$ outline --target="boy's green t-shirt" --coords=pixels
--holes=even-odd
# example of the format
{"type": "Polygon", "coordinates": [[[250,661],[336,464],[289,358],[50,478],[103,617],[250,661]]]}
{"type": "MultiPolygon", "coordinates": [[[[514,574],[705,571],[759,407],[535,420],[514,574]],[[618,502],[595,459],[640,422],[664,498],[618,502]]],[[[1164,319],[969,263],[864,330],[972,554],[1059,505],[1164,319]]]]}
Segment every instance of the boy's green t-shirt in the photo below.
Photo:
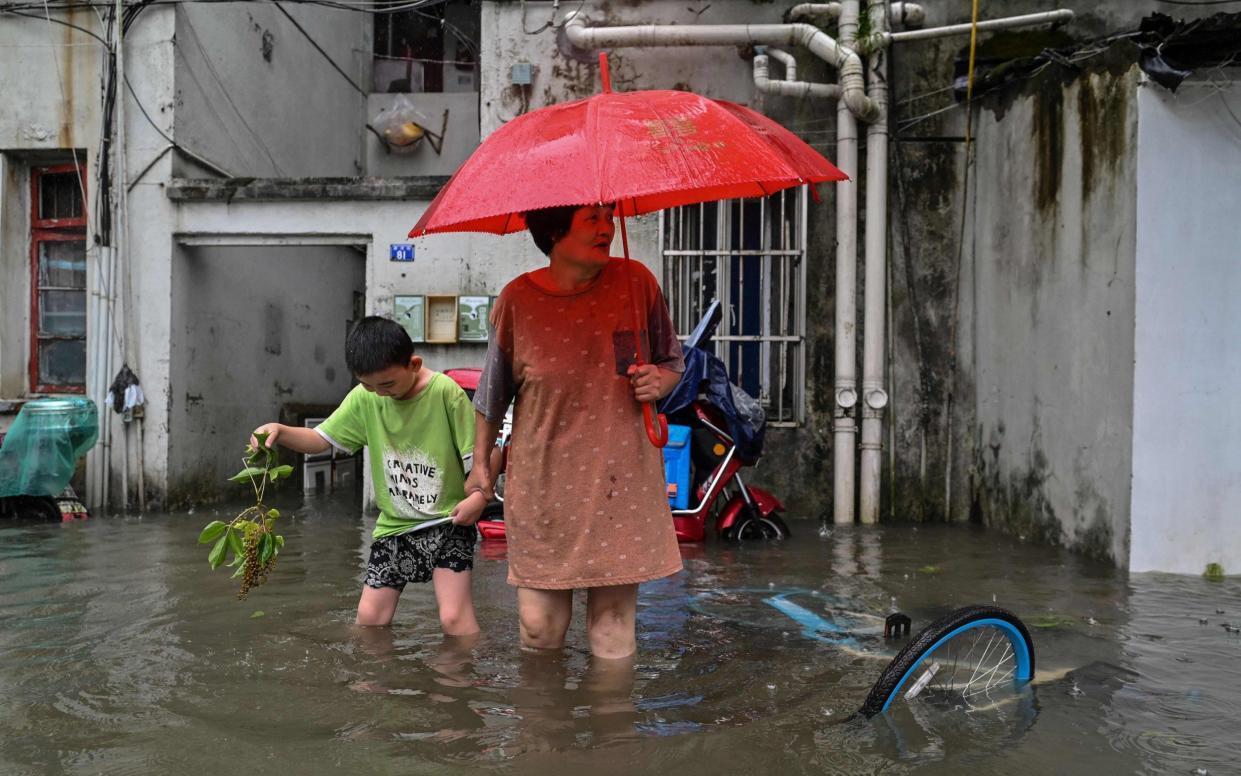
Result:
{"type": "Polygon", "coordinates": [[[338,408],[316,430],[336,447],[352,453],[364,446],[369,448],[371,473],[380,514],[374,530],[374,538],[400,534],[425,521],[449,515],[464,496],[465,471],[472,458],[474,431],[474,409],[462,388],[447,376],[437,372],[420,392],[406,401],[380,396],[359,385],[352,389],[338,408]]]}

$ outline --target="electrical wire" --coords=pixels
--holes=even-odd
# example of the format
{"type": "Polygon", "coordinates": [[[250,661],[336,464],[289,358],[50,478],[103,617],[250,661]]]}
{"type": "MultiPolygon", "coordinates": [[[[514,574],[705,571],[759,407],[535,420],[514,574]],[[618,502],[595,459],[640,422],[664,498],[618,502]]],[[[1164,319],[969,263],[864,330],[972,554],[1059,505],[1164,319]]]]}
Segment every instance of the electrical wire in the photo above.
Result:
{"type": "Polygon", "coordinates": [[[352,79],[313,38],[291,14],[280,5],[276,3],[275,8],[289,20],[311,45],[330,65],[338,73],[363,97],[367,97],[367,92],[352,79]]]}
{"type": "MultiPolygon", "coordinates": [[[[367,2],[351,3],[346,0],[146,0],[138,5],[131,5],[126,10],[154,5],[179,5],[225,3],[256,3],[269,4],[288,3],[323,6],[345,11],[381,15],[413,11],[445,4],[449,0],[422,0],[394,5],[367,2]]],[[[109,8],[112,4],[104,2],[95,3],[58,2],[48,4],[51,10],[71,10],[84,7],[101,8],[109,8]]],[[[0,12],[9,13],[41,9],[40,3],[14,3],[0,8],[0,12]]]]}
{"type": "Polygon", "coordinates": [[[178,143],[161,128],[152,118],[139,98],[131,84],[126,73],[124,77],[124,83],[131,97],[141,113],[151,127],[168,142],[169,146],[156,157],[128,186],[131,190],[140,178],[166,153],[169,148],[175,149],[209,170],[227,178],[235,177],[221,166],[186,148],[178,143]]]}
{"type": "MultiPolygon", "coordinates": [[[[263,139],[252,127],[232,98],[222,79],[208,55],[191,20],[190,15],[186,13],[185,17],[186,27],[200,56],[224,97],[245,128],[266,156],[278,174],[284,176],[285,172],[279,164],[263,139]]],[[[187,70],[193,74],[191,68],[187,70]]]]}

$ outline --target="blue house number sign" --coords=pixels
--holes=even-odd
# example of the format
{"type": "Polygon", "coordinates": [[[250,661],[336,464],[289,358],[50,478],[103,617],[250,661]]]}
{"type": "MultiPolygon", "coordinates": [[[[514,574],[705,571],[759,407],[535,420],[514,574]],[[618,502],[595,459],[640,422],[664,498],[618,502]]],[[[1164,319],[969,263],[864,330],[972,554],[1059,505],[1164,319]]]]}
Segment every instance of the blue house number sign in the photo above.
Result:
{"type": "Polygon", "coordinates": [[[390,244],[390,260],[394,262],[413,262],[415,258],[414,244],[390,244]]]}

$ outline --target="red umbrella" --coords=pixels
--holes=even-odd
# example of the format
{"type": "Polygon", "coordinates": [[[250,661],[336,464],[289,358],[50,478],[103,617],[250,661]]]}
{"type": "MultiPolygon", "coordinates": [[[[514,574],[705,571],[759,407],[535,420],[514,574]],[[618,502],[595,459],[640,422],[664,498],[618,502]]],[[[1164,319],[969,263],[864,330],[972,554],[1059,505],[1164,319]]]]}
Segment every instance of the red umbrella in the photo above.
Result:
{"type": "MultiPolygon", "coordinates": [[[[625,257],[629,257],[624,217],[705,201],[768,195],[792,186],[844,180],[848,177],[795,135],[772,120],[741,105],[678,91],[659,90],[611,93],[606,55],[600,54],[604,93],[570,103],[551,106],[517,117],[490,135],[452,177],[410,232],[410,238],[440,232],[476,231],[504,234],[526,229],[522,212],[546,207],[610,203],[618,209],[625,257]]],[[[644,406],[648,435],[661,448],[667,437],[666,422],[660,415],[657,429],[650,404],[644,406]]],[[[635,332],[640,329],[635,309],[635,332]]]]}

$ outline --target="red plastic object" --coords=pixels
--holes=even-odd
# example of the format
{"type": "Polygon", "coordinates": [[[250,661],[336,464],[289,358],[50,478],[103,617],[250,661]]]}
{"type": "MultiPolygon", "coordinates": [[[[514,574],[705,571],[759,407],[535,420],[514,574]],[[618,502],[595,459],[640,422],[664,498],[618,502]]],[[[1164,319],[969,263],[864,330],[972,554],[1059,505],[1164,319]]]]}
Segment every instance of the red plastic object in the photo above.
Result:
{"type": "Polygon", "coordinates": [[[477,389],[481,375],[482,370],[477,368],[453,368],[444,370],[444,374],[452,379],[463,389],[469,391],[473,391],[477,389]]]}
{"type": "Polygon", "coordinates": [[[480,520],[476,525],[484,541],[506,541],[506,532],[503,520],[480,520]]]}

